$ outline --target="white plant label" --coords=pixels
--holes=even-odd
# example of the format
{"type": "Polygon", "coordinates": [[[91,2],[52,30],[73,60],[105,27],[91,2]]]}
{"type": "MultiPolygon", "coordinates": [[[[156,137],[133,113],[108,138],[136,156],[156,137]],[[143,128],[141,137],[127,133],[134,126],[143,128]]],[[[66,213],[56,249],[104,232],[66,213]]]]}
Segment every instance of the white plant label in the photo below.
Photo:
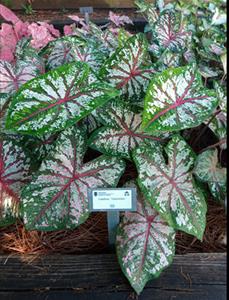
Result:
{"type": "Polygon", "coordinates": [[[136,209],[136,189],[134,188],[115,188],[105,189],[99,188],[97,189],[89,189],[89,207],[90,211],[108,211],[112,210],[119,211],[135,211],[136,209]]]}

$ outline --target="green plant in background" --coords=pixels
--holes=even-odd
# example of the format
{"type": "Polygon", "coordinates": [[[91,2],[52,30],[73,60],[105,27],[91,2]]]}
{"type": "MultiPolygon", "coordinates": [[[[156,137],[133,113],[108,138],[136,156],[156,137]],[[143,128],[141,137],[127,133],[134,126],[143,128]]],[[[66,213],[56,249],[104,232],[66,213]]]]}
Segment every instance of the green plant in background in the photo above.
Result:
{"type": "Polygon", "coordinates": [[[4,0],[2,1],[4,5],[10,8],[12,7],[12,0],[4,0]]]}
{"type": "MultiPolygon", "coordinates": [[[[65,28],[66,36],[50,40],[48,44],[38,50],[33,49],[28,36],[17,43],[14,63],[0,61],[0,122],[2,129],[0,140],[0,225],[13,223],[19,215],[28,230],[53,230],[78,227],[89,217],[87,189],[93,187],[116,187],[125,169],[125,160],[131,161],[137,167],[138,177],[126,185],[138,188],[138,207],[136,212],[124,214],[118,227],[116,247],[119,262],[124,273],[137,293],[141,292],[149,279],[157,277],[172,261],[175,251],[175,232],[180,230],[202,240],[206,224],[207,195],[224,204],[226,193],[226,173],[221,156],[226,147],[226,60],[226,34],[225,11],[219,0],[210,3],[195,1],[191,4],[183,0],[166,6],[162,0],[151,4],[138,0],[136,4],[147,20],[146,33],[132,34],[126,30],[110,23],[103,30],[91,22],[87,26],[80,17],[73,18],[77,23],[65,28]],[[197,131],[196,139],[203,135],[202,126],[219,142],[197,151],[190,137],[197,131]],[[89,147],[102,153],[99,157],[85,162],[84,155],[89,147]]],[[[118,24],[117,17],[112,14],[112,19],[118,24]]]]}
{"type": "Polygon", "coordinates": [[[33,0],[27,0],[25,4],[22,5],[22,7],[24,11],[24,12],[26,15],[30,15],[34,13],[35,11],[34,12],[32,4],[33,0]]]}

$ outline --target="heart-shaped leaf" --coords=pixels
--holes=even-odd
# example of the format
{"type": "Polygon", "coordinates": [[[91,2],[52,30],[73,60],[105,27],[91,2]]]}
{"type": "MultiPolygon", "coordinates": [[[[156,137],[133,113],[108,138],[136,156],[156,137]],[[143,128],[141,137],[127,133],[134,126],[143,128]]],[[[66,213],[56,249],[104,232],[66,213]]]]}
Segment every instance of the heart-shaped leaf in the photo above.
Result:
{"type": "Polygon", "coordinates": [[[164,150],[168,157],[168,163],[167,165],[162,151],[155,148],[140,147],[135,150],[133,155],[139,174],[138,183],[146,197],[152,205],[170,225],[179,230],[186,232],[195,236],[201,240],[205,229],[206,219],[206,205],[204,196],[194,180],[191,171],[194,165],[196,156],[192,150],[185,141],[178,135],[174,135],[172,139],[167,145],[164,150]]]}
{"type": "Polygon", "coordinates": [[[179,51],[185,48],[187,40],[190,36],[190,32],[186,31],[185,30],[183,25],[180,25],[180,21],[178,20],[177,19],[177,15],[174,11],[170,10],[168,10],[161,14],[158,20],[155,25],[154,29],[155,39],[159,45],[162,49],[168,49],[172,51],[179,51]]]}
{"type": "Polygon", "coordinates": [[[135,113],[131,111],[129,107],[125,105],[118,101],[116,101],[110,105],[100,112],[99,111],[99,116],[102,120],[105,126],[101,127],[94,132],[91,136],[89,140],[89,145],[93,148],[106,154],[124,157],[124,158],[131,159],[131,151],[140,145],[148,145],[149,147],[156,146],[156,142],[161,142],[164,140],[160,137],[154,136],[153,135],[144,133],[141,129],[142,117],[140,113],[135,113]]]}
{"type": "Polygon", "coordinates": [[[122,95],[128,99],[136,102],[143,99],[142,98],[147,88],[153,73],[155,73],[148,52],[148,44],[143,34],[138,34],[129,38],[122,48],[117,49],[115,53],[106,61],[100,72],[102,76],[106,78],[117,88],[122,90],[122,95]]]}
{"type": "Polygon", "coordinates": [[[48,230],[54,230],[66,228],[75,228],[86,220],[89,216],[87,188],[102,187],[115,187],[125,168],[125,164],[121,159],[111,157],[101,156],[85,164],[83,162],[87,142],[84,132],[77,128],[71,127],[61,133],[56,143],[55,152],[50,154],[43,162],[40,169],[33,178],[32,182],[23,189],[22,196],[22,214],[27,229],[48,230]]]}
{"type": "Polygon", "coordinates": [[[227,189],[226,180],[227,180],[226,169],[221,167],[218,161],[218,153],[217,149],[213,149],[205,151],[204,152],[198,155],[195,166],[194,171],[194,173],[200,181],[208,183],[209,188],[214,198],[218,201],[224,203],[225,201],[227,189]]]}
{"type": "Polygon", "coordinates": [[[22,148],[17,145],[13,139],[5,138],[7,137],[0,136],[0,226],[6,226],[13,223],[16,219],[18,215],[19,198],[19,194],[22,187],[28,178],[29,165],[29,161],[22,149],[22,148]]]}
{"type": "Polygon", "coordinates": [[[126,212],[122,218],[118,228],[116,240],[116,245],[118,260],[125,275],[136,292],[140,294],[147,282],[151,279],[158,277],[163,270],[172,262],[175,251],[175,230],[167,224],[157,212],[145,200],[142,194],[138,190],[137,212],[126,212]]]}
{"type": "Polygon", "coordinates": [[[87,115],[93,110],[118,95],[118,91],[114,90],[111,86],[96,79],[88,65],[82,62],[78,62],[62,66],[36,78],[23,86],[13,98],[12,103],[9,109],[8,118],[6,124],[7,128],[12,128],[19,132],[34,135],[40,135],[59,131],[74,124],[87,115]]]}
{"type": "Polygon", "coordinates": [[[5,93],[12,94],[16,92],[19,88],[23,84],[37,76],[40,72],[40,70],[34,65],[29,62],[18,60],[15,66],[6,61],[0,60],[0,93],[5,93]]]}
{"type": "Polygon", "coordinates": [[[214,90],[210,90],[203,87],[201,76],[194,66],[187,66],[185,67],[173,68],[166,70],[160,74],[155,76],[149,86],[145,100],[145,105],[143,117],[143,126],[146,131],[151,131],[155,130],[164,131],[176,131],[197,126],[199,125],[210,116],[218,104],[217,96],[214,90]]]}

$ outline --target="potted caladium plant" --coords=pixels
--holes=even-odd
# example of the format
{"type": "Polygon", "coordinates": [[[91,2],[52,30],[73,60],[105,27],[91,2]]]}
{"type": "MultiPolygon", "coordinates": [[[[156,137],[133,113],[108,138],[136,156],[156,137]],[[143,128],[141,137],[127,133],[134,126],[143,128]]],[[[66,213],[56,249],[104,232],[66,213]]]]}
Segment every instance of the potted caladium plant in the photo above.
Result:
{"type": "Polygon", "coordinates": [[[204,4],[194,8],[181,2],[164,6],[162,0],[152,4],[136,0],[136,4],[148,21],[145,33],[133,34],[121,26],[132,23],[128,17],[120,17],[111,13],[109,23],[102,29],[90,21],[88,25],[78,16],[70,16],[74,23],[64,28],[65,35],[61,36],[60,32],[48,23],[24,23],[5,7],[0,4],[0,13],[10,24],[2,23],[0,34],[1,41],[0,80],[0,227],[12,224],[18,218],[22,219],[27,230],[44,230],[73,229],[85,222],[89,215],[87,190],[94,187],[116,187],[125,169],[125,161],[130,161],[136,166],[138,173],[136,180],[126,183],[138,190],[137,212],[124,212],[118,227],[116,249],[121,268],[136,292],[140,294],[148,280],[158,276],[172,262],[175,252],[175,232],[181,230],[202,240],[206,225],[207,195],[211,195],[225,206],[226,188],[226,170],[222,162],[222,153],[226,147],[226,100],[225,85],[226,71],[225,56],[226,50],[224,13],[214,4],[204,4]],[[210,140],[208,147],[198,152],[190,138],[195,130],[203,135],[203,126],[208,127],[218,142],[212,145],[210,140]],[[88,148],[97,150],[101,155],[85,161],[85,154],[88,148]]]}

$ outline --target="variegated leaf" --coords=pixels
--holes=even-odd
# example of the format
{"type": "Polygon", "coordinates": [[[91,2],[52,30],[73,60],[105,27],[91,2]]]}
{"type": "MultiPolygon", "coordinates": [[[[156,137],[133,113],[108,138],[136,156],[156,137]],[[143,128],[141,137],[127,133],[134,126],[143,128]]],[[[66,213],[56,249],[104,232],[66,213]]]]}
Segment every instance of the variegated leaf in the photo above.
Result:
{"type": "Polygon", "coordinates": [[[147,3],[146,1],[142,0],[135,0],[135,5],[139,8],[139,12],[143,13],[145,16],[148,22],[150,27],[153,28],[155,23],[158,19],[158,16],[157,9],[154,3],[147,3]]]}
{"type": "Polygon", "coordinates": [[[9,100],[9,95],[7,94],[0,94],[0,130],[1,128],[0,133],[2,133],[5,131],[5,127],[6,111],[8,106],[9,100]]]}
{"type": "Polygon", "coordinates": [[[108,79],[117,89],[121,89],[123,95],[127,100],[131,100],[135,102],[142,100],[142,98],[147,88],[153,73],[156,73],[152,66],[148,52],[148,44],[143,34],[137,34],[128,39],[122,48],[117,49],[115,53],[108,59],[102,68],[100,72],[101,76],[108,79]]]}
{"type": "Polygon", "coordinates": [[[46,59],[46,64],[48,68],[50,70],[63,65],[77,60],[75,56],[75,52],[79,50],[80,45],[85,46],[85,41],[77,37],[72,36],[68,36],[66,37],[62,37],[50,42],[42,51],[41,53],[44,57],[48,57],[46,59]]]}
{"type": "Polygon", "coordinates": [[[212,149],[204,152],[198,155],[195,166],[194,171],[194,173],[200,181],[208,183],[209,188],[214,198],[218,201],[224,203],[225,201],[226,196],[227,192],[227,185],[226,181],[227,179],[226,168],[222,168],[219,163],[218,160],[218,153],[217,149],[213,150],[212,149]]]}
{"type": "Polygon", "coordinates": [[[86,142],[85,132],[73,126],[62,132],[59,137],[56,143],[55,153],[51,153],[43,162],[40,169],[33,178],[32,182],[23,189],[22,196],[22,214],[26,228],[30,230],[34,229],[41,230],[54,230],[66,228],[75,228],[86,220],[89,216],[88,201],[87,193],[89,188],[100,187],[115,187],[125,168],[125,163],[120,159],[103,156],[101,156],[83,165],[83,160],[86,149],[87,140],[86,142]]]}
{"type": "Polygon", "coordinates": [[[49,70],[53,69],[67,63],[70,63],[76,61],[81,61],[86,62],[90,65],[93,70],[98,70],[102,65],[106,59],[108,55],[107,51],[104,48],[103,44],[93,37],[82,38],[75,36],[65,36],[49,43],[48,45],[41,53],[46,59],[46,63],[49,70]]]}
{"type": "Polygon", "coordinates": [[[15,94],[10,107],[6,124],[8,128],[12,128],[20,132],[35,135],[40,135],[59,131],[74,124],[99,106],[102,105],[112,98],[118,95],[118,91],[114,90],[111,86],[96,79],[88,65],[82,62],[78,62],[62,66],[36,78],[23,86],[18,93],[15,94]]]}
{"type": "Polygon", "coordinates": [[[0,60],[0,93],[4,93],[11,94],[15,93],[19,88],[19,87],[35,77],[40,73],[40,70],[34,65],[29,62],[18,60],[15,66],[6,61],[0,60]]]}
{"type": "Polygon", "coordinates": [[[207,89],[203,86],[201,76],[198,71],[194,66],[187,66],[185,67],[173,68],[166,70],[160,74],[155,76],[149,86],[145,100],[145,107],[143,117],[143,128],[147,131],[159,130],[160,131],[176,131],[197,126],[207,119],[218,105],[218,100],[215,91],[207,89]]]}
{"type": "Polygon", "coordinates": [[[215,113],[215,117],[213,119],[212,117],[204,122],[218,138],[221,142],[224,141],[224,142],[220,144],[220,148],[222,149],[226,149],[227,147],[227,98],[226,93],[221,85],[217,82],[215,82],[214,85],[219,101],[219,105],[220,111],[215,113]]]}
{"type": "Polygon", "coordinates": [[[18,216],[19,202],[19,194],[22,187],[25,183],[28,178],[29,165],[29,161],[22,149],[22,148],[17,145],[14,140],[1,136],[0,137],[0,226],[6,226],[13,223],[18,216]]]}
{"type": "Polygon", "coordinates": [[[150,147],[155,146],[159,146],[157,142],[161,142],[164,140],[160,137],[149,134],[144,133],[141,129],[142,117],[140,113],[135,113],[131,111],[129,107],[117,101],[113,103],[109,106],[104,108],[105,109],[98,113],[101,120],[105,126],[101,127],[93,133],[89,140],[89,146],[99,151],[109,155],[119,156],[124,158],[131,159],[131,151],[140,145],[147,145],[150,147]]]}
{"type": "Polygon", "coordinates": [[[122,218],[118,228],[116,240],[116,247],[118,259],[122,269],[125,275],[136,292],[140,294],[147,282],[152,279],[158,277],[163,270],[172,262],[175,251],[175,230],[167,224],[159,214],[152,208],[150,204],[146,202],[142,194],[138,190],[137,212],[126,212],[122,218]]]}
{"type": "Polygon", "coordinates": [[[191,32],[185,31],[184,25],[180,24],[180,21],[176,19],[177,17],[176,13],[175,12],[171,10],[167,10],[159,16],[159,18],[155,25],[154,31],[155,37],[159,45],[162,49],[168,49],[172,51],[179,51],[185,48],[187,40],[190,36],[191,32]]]}
{"type": "Polygon", "coordinates": [[[165,148],[165,152],[168,157],[168,163],[167,165],[162,152],[155,148],[139,147],[134,152],[134,158],[139,174],[138,182],[147,199],[152,205],[170,225],[179,230],[186,232],[195,236],[201,240],[205,229],[206,219],[206,206],[205,199],[200,189],[197,185],[192,176],[191,169],[193,168],[196,156],[192,150],[185,141],[178,135],[174,135],[172,139],[165,148]]]}
{"type": "Polygon", "coordinates": [[[26,62],[31,65],[35,66],[39,72],[40,74],[45,73],[45,63],[42,57],[38,54],[38,50],[31,47],[30,44],[31,41],[30,38],[21,38],[23,39],[19,40],[16,46],[15,53],[16,60],[20,60],[26,62]]]}
{"type": "Polygon", "coordinates": [[[175,67],[179,67],[181,65],[182,55],[181,53],[174,53],[170,51],[164,51],[164,52],[160,57],[157,62],[158,67],[156,68],[161,72],[169,68],[175,67]]]}

